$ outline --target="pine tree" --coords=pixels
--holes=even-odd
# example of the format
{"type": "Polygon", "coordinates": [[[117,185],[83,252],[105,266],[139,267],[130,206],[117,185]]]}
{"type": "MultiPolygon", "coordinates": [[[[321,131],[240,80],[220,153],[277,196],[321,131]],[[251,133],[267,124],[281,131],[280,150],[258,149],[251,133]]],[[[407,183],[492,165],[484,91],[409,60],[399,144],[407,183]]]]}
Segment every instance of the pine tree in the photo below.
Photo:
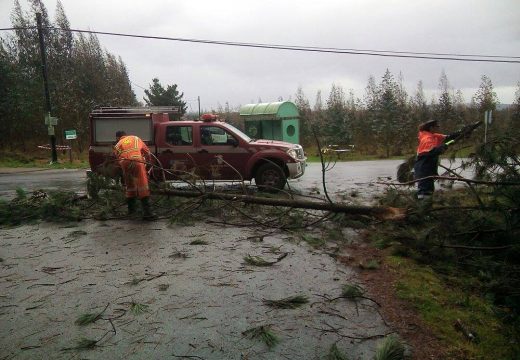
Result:
{"type": "Polygon", "coordinates": [[[389,157],[391,153],[391,149],[396,147],[396,144],[398,144],[399,134],[401,130],[399,118],[399,103],[398,94],[399,90],[398,86],[389,70],[387,69],[379,86],[378,99],[378,113],[377,121],[375,124],[375,133],[378,144],[384,148],[386,157],[389,157]]]}
{"type": "Polygon", "coordinates": [[[325,122],[324,108],[322,99],[321,90],[318,90],[316,94],[314,107],[313,108],[313,115],[312,126],[311,131],[312,129],[313,137],[316,135],[320,137],[323,135],[323,129],[325,122]]]}
{"type": "Polygon", "coordinates": [[[300,140],[303,145],[309,145],[313,143],[312,134],[312,124],[313,116],[309,102],[300,86],[297,90],[295,97],[295,103],[298,109],[300,118],[300,132],[301,140],[300,140]]]}
{"type": "Polygon", "coordinates": [[[176,84],[171,85],[167,85],[166,89],[162,86],[158,78],[154,78],[151,85],[145,91],[146,97],[143,98],[148,106],[180,106],[180,115],[185,114],[187,108],[186,103],[182,98],[184,94],[178,92],[176,84]]]}
{"type": "Polygon", "coordinates": [[[439,81],[439,87],[440,93],[439,97],[438,102],[434,107],[434,118],[440,122],[440,126],[445,132],[454,130],[457,126],[457,118],[454,107],[453,102],[453,96],[451,92],[452,91],[446,74],[443,69],[439,81]]]}
{"type": "Polygon", "coordinates": [[[350,124],[346,107],[346,102],[344,92],[341,86],[332,84],[330,93],[327,101],[326,120],[327,121],[325,130],[326,138],[329,143],[340,144],[350,144],[351,136],[350,124]]]}
{"type": "Polygon", "coordinates": [[[361,115],[359,120],[356,124],[354,131],[355,131],[357,140],[356,145],[358,148],[370,153],[376,153],[378,149],[376,141],[376,130],[378,122],[378,115],[380,106],[379,101],[379,91],[374,76],[370,75],[368,79],[368,83],[366,87],[363,102],[365,109],[361,115]]]}
{"type": "Polygon", "coordinates": [[[481,114],[489,110],[495,110],[498,103],[497,93],[494,90],[493,85],[491,79],[484,75],[481,78],[481,83],[473,99],[478,109],[481,114]]]}
{"type": "Polygon", "coordinates": [[[520,81],[518,82],[517,83],[517,88],[515,92],[515,95],[511,110],[510,128],[511,127],[519,128],[517,127],[520,126],[520,81]]]}

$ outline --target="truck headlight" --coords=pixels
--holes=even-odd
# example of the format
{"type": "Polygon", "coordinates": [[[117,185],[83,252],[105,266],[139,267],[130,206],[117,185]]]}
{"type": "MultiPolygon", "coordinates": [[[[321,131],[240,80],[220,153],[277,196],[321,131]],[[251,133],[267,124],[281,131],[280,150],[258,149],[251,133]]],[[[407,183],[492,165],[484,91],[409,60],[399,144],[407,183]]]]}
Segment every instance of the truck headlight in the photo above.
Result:
{"type": "Polygon", "coordinates": [[[292,158],[297,159],[297,151],[294,149],[289,149],[288,151],[287,149],[287,154],[292,157],[292,158]]]}

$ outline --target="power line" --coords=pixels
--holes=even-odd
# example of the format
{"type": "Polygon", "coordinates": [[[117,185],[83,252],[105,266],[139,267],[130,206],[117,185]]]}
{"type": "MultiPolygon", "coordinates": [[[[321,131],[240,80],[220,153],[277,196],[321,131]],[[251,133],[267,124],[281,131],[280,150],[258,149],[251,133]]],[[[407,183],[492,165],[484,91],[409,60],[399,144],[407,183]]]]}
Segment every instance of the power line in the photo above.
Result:
{"type": "MultiPolygon", "coordinates": [[[[439,60],[474,62],[507,63],[520,63],[520,60],[510,60],[513,59],[520,59],[520,56],[489,55],[438,53],[397,51],[358,49],[317,47],[274,44],[252,43],[213,40],[195,39],[131,34],[75,29],[65,29],[53,27],[47,27],[48,30],[52,30],[114,36],[136,38],[160,40],[219,45],[268,49],[322,53],[375,56],[383,57],[406,58],[416,59],[439,60]]],[[[12,28],[2,28],[0,31],[13,30],[25,30],[34,29],[34,27],[14,27],[12,28]]]]}
{"type": "Polygon", "coordinates": [[[135,86],[144,90],[146,90],[146,88],[131,81],[130,80],[131,84],[133,84],[135,86]]]}

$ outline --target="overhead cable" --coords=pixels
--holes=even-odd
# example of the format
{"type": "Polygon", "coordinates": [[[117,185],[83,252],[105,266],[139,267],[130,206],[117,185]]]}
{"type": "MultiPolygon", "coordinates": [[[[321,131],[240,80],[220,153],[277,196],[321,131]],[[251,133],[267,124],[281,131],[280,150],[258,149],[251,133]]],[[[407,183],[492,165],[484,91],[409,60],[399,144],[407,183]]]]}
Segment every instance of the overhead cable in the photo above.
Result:
{"type": "MultiPolygon", "coordinates": [[[[280,50],[323,53],[375,56],[384,57],[439,60],[474,62],[507,63],[520,63],[520,56],[491,55],[465,54],[438,53],[420,52],[377,50],[337,48],[335,48],[273,44],[253,43],[213,40],[184,38],[118,33],[76,29],[66,29],[54,27],[47,27],[46,29],[50,30],[81,33],[136,38],[160,40],[219,45],[280,50]]],[[[24,30],[35,29],[35,27],[15,27],[0,29],[0,31],[11,30],[24,30]]]]}

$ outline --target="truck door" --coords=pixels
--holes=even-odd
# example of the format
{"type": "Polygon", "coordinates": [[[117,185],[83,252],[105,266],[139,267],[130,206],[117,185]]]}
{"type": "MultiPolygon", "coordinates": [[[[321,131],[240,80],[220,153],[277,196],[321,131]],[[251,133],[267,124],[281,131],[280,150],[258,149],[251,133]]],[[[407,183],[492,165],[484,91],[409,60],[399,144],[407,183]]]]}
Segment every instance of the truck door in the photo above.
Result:
{"type": "MultiPolygon", "coordinates": [[[[164,138],[157,140],[157,150],[158,158],[163,167],[168,170],[165,174],[167,180],[174,180],[189,179],[193,177],[193,173],[196,169],[196,164],[193,156],[195,151],[193,137],[193,128],[191,125],[179,124],[167,125],[164,131],[158,134],[164,138]]],[[[162,179],[162,173],[154,173],[158,179],[162,179]]]]}
{"type": "Polygon", "coordinates": [[[246,149],[239,146],[239,139],[226,129],[214,124],[210,125],[201,125],[200,127],[197,150],[197,158],[202,170],[202,175],[209,180],[242,180],[245,173],[246,162],[250,155],[246,149]]]}

